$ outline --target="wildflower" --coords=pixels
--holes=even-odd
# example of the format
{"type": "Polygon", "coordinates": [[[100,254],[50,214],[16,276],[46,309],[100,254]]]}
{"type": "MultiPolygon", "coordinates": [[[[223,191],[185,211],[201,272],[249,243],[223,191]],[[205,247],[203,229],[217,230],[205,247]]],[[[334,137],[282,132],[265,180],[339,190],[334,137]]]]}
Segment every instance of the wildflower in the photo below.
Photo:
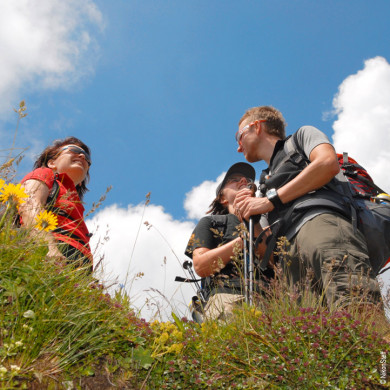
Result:
{"type": "Polygon", "coordinates": [[[166,344],[164,343],[168,340],[169,336],[167,332],[163,332],[158,340],[159,343],[162,344],[166,344]]]}
{"type": "Polygon", "coordinates": [[[152,329],[153,328],[157,328],[159,325],[160,324],[158,320],[154,320],[151,324],[152,329]]]}
{"type": "Polygon", "coordinates": [[[36,223],[35,227],[41,230],[48,232],[55,229],[56,228],[58,224],[58,220],[56,215],[50,211],[46,210],[42,211],[37,215],[35,219],[36,223]]]}
{"type": "Polygon", "coordinates": [[[15,185],[15,184],[10,183],[2,187],[0,194],[0,202],[4,203],[8,201],[11,201],[16,204],[19,205],[25,202],[25,198],[29,197],[28,196],[25,191],[21,188],[21,184],[20,183],[15,185]]]}
{"type": "Polygon", "coordinates": [[[16,365],[11,365],[10,367],[12,371],[17,372],[21,371],[20,370],[20,367],[16,365]]]}
{"type": "Polygon", "coordinates": [[[178,354],[182,351],[183,347],[183,344],[179,343],[175,344],[172,344],[169,348],[167,352],[169,353],[172,352],[178,354]]]}
{"type": "Polygon", "coordinates": [[[172,334],[172,336],[176,338],[178,340],[182,340],[183,338],[183,336],[182,332],[179,331],[175,329],[172,334]]]}
{"type": "Polygon", "coordinates": [[[256,308],[251,308],[251,314],[252,314],[256,317],[258,317],[262,315],[262,312],[259,310],[254,309],[256,308]]]}
{"type": "Polygon", "coordinates": [[[0,375],[3,374],[4,374],[8,371],[6,367],[2,366],[0,366],[0,375]]]}
{"type": "Polygon", "coordinates": [[[0,189],[4,186],[5,182],[4,180],[0,178],[0,189]]]}

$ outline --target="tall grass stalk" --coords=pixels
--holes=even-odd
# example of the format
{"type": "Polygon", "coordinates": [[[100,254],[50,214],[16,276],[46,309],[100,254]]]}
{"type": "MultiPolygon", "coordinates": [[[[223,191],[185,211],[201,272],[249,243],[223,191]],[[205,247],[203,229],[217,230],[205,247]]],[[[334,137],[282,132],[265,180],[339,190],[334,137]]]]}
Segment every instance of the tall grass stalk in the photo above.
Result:
{"type": "Polygon", "coordinates": [[[146,198],[145,201],[143,208],[141,217],[136,236],[132,249],[131,254],[129,260],[129,265],[128,265],[126,273],[125,282],[124,284],[127,285],[128,278],[129,274],[130,267],[133,256],[140,231],[142,225],[146,207],[150,202],[150,198],[151,192],[150,192],[144,197],[146,198]]]}

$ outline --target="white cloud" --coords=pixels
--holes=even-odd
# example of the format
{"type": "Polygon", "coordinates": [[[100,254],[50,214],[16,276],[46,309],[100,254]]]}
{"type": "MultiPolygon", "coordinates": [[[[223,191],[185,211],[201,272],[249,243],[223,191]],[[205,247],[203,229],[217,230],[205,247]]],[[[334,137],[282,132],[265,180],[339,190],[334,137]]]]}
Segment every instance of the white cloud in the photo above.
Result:
{"type": "MultiPolygon", "coordinates": [[[[126,209],[113,205],[99,210],[91,219],[87,220],[87,225],[92,233],[91,246],[94,251],[95,264],[100,258],[104,256],[96,276],[103,279],[106,285],[115,284],[114,289],[119,289],[121,284],[125,285],[134,306],[139,309],[145,318],[150,319],[157,315],[166,320],[170,316],[172,309],[177,314],[189,316],[188,305],[195,292],[195,285],[189,284],[174,282],[175,276],[191,276],[183,270],[181,265],[185,260],[189,260],[184,254],[185,249],[195,225],[194,221],[182,221],[174,220],[172,216],[165,212],[163,206],[139,204],[135,206],[130,204],[126,209]],[[144,273],[143,277],[135,277],[140,273],[144,273]]],[[[216,187],[222,181],[225,171],[214,181],[205,181],[186,194],[184,205],[188,219],[198,219],[204,216],[210,203],[214,199],[216,187]]]]}
{"type": "Polygon", "coordinates": [[[94,27],[104,28],[102,16],[96,5],[90,0],[79,1],[75,0],[62,1],[58,0],[1,0],[0,5],[0,50],[2,57],[0,64],[0,114],[9,112],[16,99],[21,100],[20,96],[27,88],[32,89],[67,87],[93,71],[93,62],[96,57],[97,47],[91,32],[94,27]]]}
{"type": "Polygon", "coordinates": [[[210,204],[215,197],[215,192],[218,184],[222,181],[224,176],[227,172],[223,172],[215,181],[205,181],[201,184],[199,186],[195,187],[188,193],[186,195],[184,203],[184,208],[187,212],[188,218],[193,219],[198,219],[204,216],[208,210],[210,204]]]}
{"type": "Polygon", "coordinates": [[[377,184],[385,190],[390,191],[390,178],[387,169],[390,159],[390,65],[383,57],[376,57],[365,61],[364,68],[355,74],[348,77],[340,85],[338,93],[334,98],[333,105],[338,116],[333,126],[334,133],[333,139],[336,150],[340,153],[346,151],[362,165],[366,168],[377,184]]]}
{"type": "Polygon", "coordinates": [[[92,248],[96,248],[95,261],[103,255],[102,267],[104,271],[103,279],[107,285],[117,280],[116,288],[120,288],[118,283],[125,284],[133,303],[137,308],[142,309],[141,313],[145,318],[150,319],[156,314],[164,319],[168,318],[172,310],[177,314],[188,315],[187,306],[195,291],[193,285],[175,282],[175,276],[186,276],[180,264],[189,259],[184,255],[185,247],[195,226],[193,222],[175,220],[164,211],[163,207],[150,204],[145,207],[141,204],[136,206],[130,205],[126,209],[113,205],[102,209],[91,219],[87,221],[90,231],[94,233],[91,242],[92,248]],[[134,279],[135,275],[142,272],[144,276],[134,279]],[[144,303],[148,298],[150,302],[149,307],[144,303]],[[152,226],[145,226],[145,220],[152,226]],[[110,237],[106,242],[105,236],[110,237]]]}

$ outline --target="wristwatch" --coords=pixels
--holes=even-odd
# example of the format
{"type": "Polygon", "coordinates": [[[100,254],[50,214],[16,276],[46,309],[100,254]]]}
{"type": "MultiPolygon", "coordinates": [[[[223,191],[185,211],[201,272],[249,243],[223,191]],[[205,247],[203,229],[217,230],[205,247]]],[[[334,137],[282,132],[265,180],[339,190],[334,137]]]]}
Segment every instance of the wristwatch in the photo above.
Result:
{"type": "Polygon", "coordinates": [[[266,192],[266,196],[271,203],[273,204],[276,209],[281,208],[283,205],[279,197],[276,189],[274,188],[272,189],[271,189],[266,192]]]}

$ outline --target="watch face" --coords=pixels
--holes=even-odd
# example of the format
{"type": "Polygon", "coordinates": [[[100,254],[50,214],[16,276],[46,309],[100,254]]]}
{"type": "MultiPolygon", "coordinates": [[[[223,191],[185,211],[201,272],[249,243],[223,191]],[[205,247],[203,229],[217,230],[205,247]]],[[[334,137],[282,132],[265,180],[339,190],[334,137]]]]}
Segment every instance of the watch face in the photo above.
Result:
{"type": "Polygon", "coordinates": [[[276,189],[270,189],[266,194],[267,198],[269,198],[269,199],[274,197],[278,195],[277,194],[276,189]]]}

